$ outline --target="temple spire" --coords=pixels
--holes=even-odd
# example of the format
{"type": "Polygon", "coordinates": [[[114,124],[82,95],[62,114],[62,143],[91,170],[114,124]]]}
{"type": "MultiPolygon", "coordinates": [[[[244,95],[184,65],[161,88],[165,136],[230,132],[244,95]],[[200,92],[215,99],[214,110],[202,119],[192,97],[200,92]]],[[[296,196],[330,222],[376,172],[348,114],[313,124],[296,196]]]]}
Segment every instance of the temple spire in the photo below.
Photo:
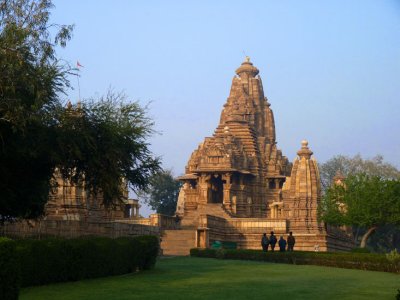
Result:
{"type": "Polygon", "coordinates": [[[236,74],[240,77],[250,77],[248,76],[255,77],[259,72],[259,70],[255,67],[254,67],[252,62],[250,62],[250,57],[246,55],[245,60],[237,70],[236,69],[236,74]]]}

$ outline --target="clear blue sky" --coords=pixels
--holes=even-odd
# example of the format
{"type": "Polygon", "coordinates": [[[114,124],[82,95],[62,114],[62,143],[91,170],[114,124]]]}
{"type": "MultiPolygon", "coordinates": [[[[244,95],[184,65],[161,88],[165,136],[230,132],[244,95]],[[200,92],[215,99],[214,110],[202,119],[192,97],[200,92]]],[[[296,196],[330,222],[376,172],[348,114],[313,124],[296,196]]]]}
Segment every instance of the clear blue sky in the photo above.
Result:
{"type": "MultiPolygon", "coordinates": [[[[360,153],[364,158],[382,154],[386,160],[400,168],[400,1],[391,0],[333,1],[119,1],[58,1],[52,15],[52,22],[63,24],[75,24],[74,37],[65,50],[59,50],[59,56],[74,64],[78,60],[84,66],[81,79],[81,97],[85,98],[104,94],[110,86],[118,91],[123,90],[132,100],[140,100],[144,105],[151,100],[150,113],[156,123],[156,129],[163,134],[152,137],[152,150],[163,158],[164,167],[173,169],[175,175],[182,174],[191,153],[204,138],[211,135],[218,123],[221,109],[229,94],[230,85],[235,69],[243,62],[245,52],[259,69],[265,91],[275,115],[278,145],[289,159],[293,161],[302,139],[307,139],[318,161],[323,162],[337,154],[352,155],[360,153]]],[[[72,102],[78,98],[77,89],[68,91],[72,102]]],[[[71,77],[74,87],[77,81],[71,77]]]]}

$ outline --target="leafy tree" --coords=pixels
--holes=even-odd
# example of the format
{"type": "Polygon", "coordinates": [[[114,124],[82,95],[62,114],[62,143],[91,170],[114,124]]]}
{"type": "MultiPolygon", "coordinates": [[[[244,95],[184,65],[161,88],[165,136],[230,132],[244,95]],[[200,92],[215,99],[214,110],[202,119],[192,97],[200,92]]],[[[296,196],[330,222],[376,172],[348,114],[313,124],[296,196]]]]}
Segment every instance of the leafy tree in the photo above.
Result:
{"type": "Polygon", "coordinates": [[[35,217],[41,214],[43,206],[47,199],[53,169],[51,140],[54,136],[56,121],[52,115],[54,108],[60,104],[57,94],[63,91],[68,85],[66,77],[66,66],[60,64],[55,55],[54,47],[58,45],[64,46],[71,36],[72,26],[60,26],[55,38],[51,39],[48,28],[49,10],[52,4],[48,1],[10,1],[2,0],[0,4],[0,151],[0,217],[35,217]]]}
{"type": "Polygon", "coordinates": [[[166,170],[156,174],[152,177],[150,181],[150,185],[146,192],[139,195],[152,209],[159,213],[171,216],[175,214],[177,202],[179,191],[181,185],[180,182],[173,177],[171,170],[166,170]]]}
{"type": "Polygon", "coordinates": [[[160,163],[158,158],[154,158],[149,148],[146,140],[153,132],[153,121],[147,117],[146,108],[142,108],[137,102],[125,102],[127,96],[109,91],[107,95],[98,99],[93,99],[79,104],[75,107],[61,111],[59,118],[61,122],[57,130],[55,160],[62,176],[71,180],[76,183],[84,179],[85,188],[96,195],[100,192],[103,199],[103,204],[110,206],[116,204],[116,200],[121,200],[125,197],[124,193],[127,185],[137,191],[146,188],[152,176],[160,170],[160,163]]]}
{"type": "MultiPolygon", "coordinates": [[[[319,166],[322,184],[325,190],[332,185],[334,176],[339,172],[342,175],[346,176],[364,173],[373,176],[378,176],[387,179],[400,179],[400,171],[393,165],[384,161],[383,156],[378,155],[370,159],[364,159],[359,155],[352,157],[337,155],[327,161],[319,166]]],[[[385,226],[381,226],[376,229],[375,234],[371,236],[368,241],[368,246],[379,252],[385,252],[394,248],[400,249],[400,230],[399,226],[390,224],[385,226]]],[[[362,242],[358,239],[366,233],[367,229],[362,227],[353,225],[353,229],[354,239],[356,243],[362,242]]]]}
{"type": "Polygon", "coordinates": [[[57,58],[55,50],[57,46],[64,47],[71,37],[73,26],[48,24],[52,3],[47,0],[0,0],[0,192],[0,220],[16,218],[35,218],[41,216],[50,191],[53,174],[57,168],[65,179],[70,179],[73,183],[84,179],[86,188],[92,195],[102,194],[105,206],[113,205],[124,198],[124,187],[144,188],[148,185],[150,177],[160,169],[159,159],[154,158],[148,147],[147,139],[153,132],[153,123],[146,115],[147,111],[136,102],[129,103],[122,94],[109,93],[97,101],[93,100],[86,101],[74,107],[63,107],[60,97],[70,85],[66,77],[74,70],[57,58]],[[57,29],[53,38],[50,32],[50,28],[57,29]]]}
{"type": "Polygon", "coordinates": [[[322,220],[330,224],[337,225],[353,225],[367,229],[362,237],[360,246],[364,248],[370,235],[378,228],[389,224],[394,225],[400,225],[400,180],[385,179],[379,176],[372,176],[362,173],[353,175],[349,175],[341,185],[334,185],[327,189],[319,211],[320,216],[322,220]]]}

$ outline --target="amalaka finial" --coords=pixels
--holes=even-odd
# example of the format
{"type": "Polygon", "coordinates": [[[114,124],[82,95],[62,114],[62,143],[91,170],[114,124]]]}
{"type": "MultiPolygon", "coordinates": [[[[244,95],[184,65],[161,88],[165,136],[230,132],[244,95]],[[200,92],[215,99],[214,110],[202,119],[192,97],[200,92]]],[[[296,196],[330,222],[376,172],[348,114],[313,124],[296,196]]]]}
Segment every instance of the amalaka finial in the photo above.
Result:
{"type": "Polygon", "coordinates": [[[309,159],[313,153],[308,147],[308,141],[306,140],[302,140],[301,144],[301,148],[297,153],[300,157],[304,157],[309,159]]]}
{"type": "Polygon", "coordinates": [[[236,71],[236,75],[237,73],[240,77],[244,74],[247,74],[244,76],[248,76],[255,77],[259,72],[259,71],[255,66],[254,68],[252,61],[251,63],[250,58],[249,56],[245,56],[245,60],[237,70],[236,71]]]}

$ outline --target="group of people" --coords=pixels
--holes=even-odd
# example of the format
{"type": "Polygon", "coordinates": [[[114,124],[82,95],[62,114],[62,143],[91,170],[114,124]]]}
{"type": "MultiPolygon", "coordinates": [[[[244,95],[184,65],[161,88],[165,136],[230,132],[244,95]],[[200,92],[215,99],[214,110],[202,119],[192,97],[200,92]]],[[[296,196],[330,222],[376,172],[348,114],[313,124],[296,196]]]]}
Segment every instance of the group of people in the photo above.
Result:
{"type": "Polygon", "coordinates": [[[287,238],[287,242],[283,237],[284,236],[280,236],[279,243],[273,231],[271,231],[269,238],[265,232],[261,240],[261,245],[264,252],[268,251],[269,245],[271,248],[271,250],[273,253],[277,242],[281,253],[286,251],[286,245],[287,247],[287,251],[293,251],[295,243],[295,239],[292,233],[293,232],[290,232],[287,238]]]}

